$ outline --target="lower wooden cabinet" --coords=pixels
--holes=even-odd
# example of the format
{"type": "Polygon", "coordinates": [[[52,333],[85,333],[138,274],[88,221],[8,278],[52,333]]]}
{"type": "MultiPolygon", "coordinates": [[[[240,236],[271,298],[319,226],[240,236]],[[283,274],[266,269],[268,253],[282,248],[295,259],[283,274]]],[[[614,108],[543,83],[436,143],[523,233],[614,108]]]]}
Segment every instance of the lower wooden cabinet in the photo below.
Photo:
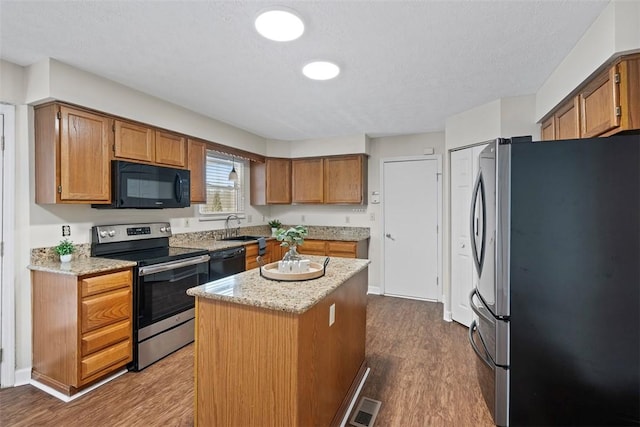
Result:
{"type": "MultiPolygon", "coordinates": [[[[268,240],[266,243],[266,250],[264,255],[262,255],[262,259],[265,264],[281,260],[287,248],[281,248],[280,243],[276,240],[268,240]]],[[[246,245],[245,264],[246,271],[260,266],[257,259],[259,251],[258,243],[246,245]]]]}
{"type": "Polygon", "coordinates": [[[354,258],[368,258],[368,240],[352,241],[331,241],[306,239],[303,245],[297,248],[300,254],[335,257],[354,258]]]}
{"type": "Polygon", "coordinates": [[[132,360],[132,270],[128,269],[109,273],[82,277],[41,271],[32,271],[33,345],[32,378],[68,395],[72,395],[83,388],[122,368],[132,360]]]}

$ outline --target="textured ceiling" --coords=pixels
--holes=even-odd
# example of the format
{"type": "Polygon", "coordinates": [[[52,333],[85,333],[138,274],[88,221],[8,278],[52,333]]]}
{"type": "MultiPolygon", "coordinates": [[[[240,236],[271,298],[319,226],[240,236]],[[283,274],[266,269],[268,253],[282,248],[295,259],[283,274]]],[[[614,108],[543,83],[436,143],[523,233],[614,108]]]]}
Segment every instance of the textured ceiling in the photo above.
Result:
{"type": "Polygon", "coordinates": [[[267,138],[292,140],[367,133],[371,136],[443,131],[446,117],[501,97],[535,93],[599,14],[609,1],[524,0],[520,1],[208,1],[0,1],[0,58],[25,66],[50,57],[267,138]],[[286,6],[298,12],[307,25],[304,35],[296,41],[280,43],[261,38],[252,26],[257,13],[273,5],[286,6]],[[311,81],[302,76],[300,68],[308,62],[319,59],[337,62],[343,70],[339,78],[329,81],[311,81]]]}

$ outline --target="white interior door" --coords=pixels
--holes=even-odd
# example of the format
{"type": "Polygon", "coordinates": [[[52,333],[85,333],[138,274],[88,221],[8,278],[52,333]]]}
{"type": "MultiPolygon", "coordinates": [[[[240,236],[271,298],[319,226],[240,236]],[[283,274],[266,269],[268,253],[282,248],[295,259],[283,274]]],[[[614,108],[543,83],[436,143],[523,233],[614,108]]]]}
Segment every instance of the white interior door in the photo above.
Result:
{"type": "Polygon", "coordinates": [[[439,213],[440,205],[439,176],[439,157],[433,157],[399,160],[383,160],[383,179],[384,257],[384,294],[388,295],[437,301],[441,293],[439,286],[439,261],[441,257],[439,253],[439,213]]]}
{"type": "Polygon", "coordinates": [[[478,170],[478,157],[485,145],[455,151],[451,152],[451,243],[450,247],[451,271],[451,287],[452,319],[466,326],[470,325],[472,318],[472,314],[469,304],[469,294],[477,283],[478,277],[473,265],[471,253],[470,225],[471,205],[471,195],[478,170]]]}

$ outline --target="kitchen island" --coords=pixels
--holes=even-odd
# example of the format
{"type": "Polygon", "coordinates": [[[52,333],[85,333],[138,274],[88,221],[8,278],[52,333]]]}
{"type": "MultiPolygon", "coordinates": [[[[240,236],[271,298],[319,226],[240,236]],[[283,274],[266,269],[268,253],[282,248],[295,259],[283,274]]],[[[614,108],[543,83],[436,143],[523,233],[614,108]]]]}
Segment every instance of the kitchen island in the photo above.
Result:
{"type": "MultiPolygon", "coordinates": [[[[332,258],[324,276],[314,280],[298,282],[276,282],[261,277],[258,268],[190,289],[187,293],[196,297],[195,381],[195,424],[199,426],[220,425],[265,426],[320,426],[339,425],[365,373],[366,296],[368,284],[368,260],[360,259],[332,258]]],[[[313,261],[322,263],[324,257],[308,257],[313,261]]]]}

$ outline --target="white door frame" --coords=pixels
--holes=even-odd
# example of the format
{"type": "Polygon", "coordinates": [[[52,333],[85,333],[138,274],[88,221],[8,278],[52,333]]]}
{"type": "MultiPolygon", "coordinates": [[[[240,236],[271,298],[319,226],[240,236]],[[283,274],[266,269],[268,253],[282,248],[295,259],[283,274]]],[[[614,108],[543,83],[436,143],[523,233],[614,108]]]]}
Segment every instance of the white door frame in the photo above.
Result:
{"type": "MultiPolygon", "coordinates": [[[[438,286],[440,291],[439,302],[444,302],[442,271],[443,256],[442,249],[442,159],[442,155],[438,154],[432,155],[414,156],[392,157],[382,158],[380,161],[380,183],[379,188],[384,189],[384,164],[387,162],[394,162],[424,160],[433,160],[437,161],[437,225],[438,229],[437,238],[437,268],[438,286]]],[[[380,233],[379,237],[381,244],[381,257],[380,294],[385,295],[385,262],[384,258],[385,250],[385,224],[384,211],[385,195],[383,191],[380,197],[381,205],[380,209],[381,221],[380,233]]]]}
{"type": "Polygon", "coordinates": [[[2,276],[0,280],[0,292],[2,292],[2,305],[0,309],[0,317],[2,357],[0,361],[0,387],[6,387],[13,386],[15,382],[15,291],[14,266],[15,260],[14,255],[15,198],[15,105],[0,104],[0,112],[4,117],[4,129],[0,129],[0,134],[4,135],[5,148],[3,154],[3,188],[1,188],[2,206],[2,234],[4,242],[4,254],[2,258],[2,276]]]}

